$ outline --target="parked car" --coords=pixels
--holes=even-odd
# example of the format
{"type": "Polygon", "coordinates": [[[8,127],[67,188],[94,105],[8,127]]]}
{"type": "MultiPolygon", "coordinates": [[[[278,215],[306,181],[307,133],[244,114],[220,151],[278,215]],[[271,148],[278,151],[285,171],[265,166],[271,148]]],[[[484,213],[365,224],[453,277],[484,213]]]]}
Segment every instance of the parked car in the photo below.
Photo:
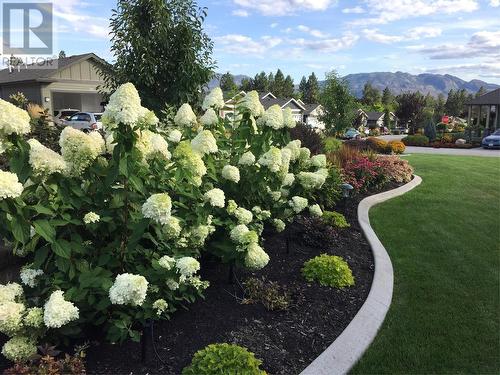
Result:
{"type": "Polygon", "coordinates": [[[60,126],[64,126],[65,125],[65,121],[69,119],[70,117],[79,112],[81,111],[77,109],[60,109],[55,111],[54,112],[53,121],[56,125],[60,126]]]}
{"type": "Polygon", "coordinates": [[[356,138],[362,134],[357,130],[353,128],[350,128],[345,132],[344,137],[346,139],[352,139],[356,138]]]}
{"type": "Polygon", "coordinates": [[[483,148],[496,148],[500,149],[500,128],[490,135],[484,138],[483,139],[481,144],[483,148]]]}
{"type": "Polygon", "coordinates": [[[102,113],[78,112],[70,117],[65,123],[66,126],[70,126],[76,129],[83,130],[81,131],[102,130],[102,123],[101,121],[102,113]]]}

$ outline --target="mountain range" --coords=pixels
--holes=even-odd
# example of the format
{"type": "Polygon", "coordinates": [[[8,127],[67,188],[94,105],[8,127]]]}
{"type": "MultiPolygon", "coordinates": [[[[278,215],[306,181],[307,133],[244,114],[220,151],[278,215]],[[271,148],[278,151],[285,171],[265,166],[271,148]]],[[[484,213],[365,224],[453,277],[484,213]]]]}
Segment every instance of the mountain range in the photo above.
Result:
{"type": "MultiPolygon", "coordinates": [[[[382,91],[387,85],[394,95],[402,92],[415,91],[419,91],[425,94],[429,93],[436,97],[440,94],[446,96],[451,89],[457,90],[464,89],[471,93],[476,93],[482,85],[488,91],[500,88],[500,85],[489,83],[476,79],[468,82],[452,75],[444,74],[445,75],[426,73],[417,75],[401,72],[375,72],[371,73],[364,73],[350,74],[344,77],[348,83],[353,94],[357,97],[361,97],[364,85],[369,82],[376,88],[382,91]]],[[[243,75],[234,75],[235,84],[240,85],[242,80],[250,77],[243,75]]],[[[212,88],[219,85],[219,80],[215,78],[209,83],[209,87],[212,88]]],[[[320,85],[324,85],[324,81],[320,81],[320,85]]]]}

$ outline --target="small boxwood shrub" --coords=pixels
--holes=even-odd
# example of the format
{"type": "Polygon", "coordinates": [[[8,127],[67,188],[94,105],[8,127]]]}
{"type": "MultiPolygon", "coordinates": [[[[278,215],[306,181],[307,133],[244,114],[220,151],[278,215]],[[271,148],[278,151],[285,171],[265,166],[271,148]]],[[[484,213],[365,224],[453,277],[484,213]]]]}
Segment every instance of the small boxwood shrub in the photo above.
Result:
{"type": "Polygon", "coordinates": [[[403,142],[394,140],[388,142],[388,146],[393,154],[402,154],[405,150],[405,145],[403,142]]]}
{"type": "Polygon", "coordinates": [[[342,257],[324,254],[320,255],[306,262],[302,270],[303,276],[310,282],[315,281],[319,282],[322,286],[327,286],[341,288],[354,285],[355,281],[349,266],[342,257]]]}
{"type": "Polygon", "coordinates": [[[403,138],[402,141],[405,145],[406,146],[428,146],[429,144],[429,138],[423,135],[410,135],[408,136],[403,138]]]}
{"type": "Polygon", "coordinates": [[[350,227],[350,225],[347,221],[345,217],[345,216],[338,212],[334,211],[324,211],[323,214],[322,218],[323,222],[334,227],[339,228],[346,228],[350,227]]]}
{"type": "Polygon", "coordinates": [[[195,354],[190,365],[183,369],[182,375],[221,375],[225,374],[264,375],[267,373],[259,368],[262,362],[255,358],[254,354],[250,352],[245,348],[231,344],[223,343],[221,344],[212,344],[201,350],[195,354]]]}
{"type": "Polygon", "coordinates": [[[323,141],[323,146],[324,153],[327,153],[337,151],[343,145],[342,141],[334,137],[326,137],[323,141]]]}

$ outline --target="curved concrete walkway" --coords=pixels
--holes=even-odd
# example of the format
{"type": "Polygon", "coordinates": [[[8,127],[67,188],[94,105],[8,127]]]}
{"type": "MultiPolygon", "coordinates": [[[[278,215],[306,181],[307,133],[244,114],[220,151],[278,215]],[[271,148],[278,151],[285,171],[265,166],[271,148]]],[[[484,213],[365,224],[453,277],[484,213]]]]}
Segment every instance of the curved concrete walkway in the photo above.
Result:
{"type": "Polygon", "coordinates": [[[369,219],[369,211],[371,207],[392,198],[402,195],[418,186],[423,181],[418,175],[413,180],[407,184],[396,189],[365,198],[358,206],[358,219],[361,227],[373,251],[375,262],[375,270],[373,282],[367,299],[352,321],[335,341],[313,362],[303,371],[300,375],[337,375],[346,374],[361,357],[376,336],[384,320],[391,303],[393,288],[393,270],[391,261],[384,247],[371,227],[369,219]]]}

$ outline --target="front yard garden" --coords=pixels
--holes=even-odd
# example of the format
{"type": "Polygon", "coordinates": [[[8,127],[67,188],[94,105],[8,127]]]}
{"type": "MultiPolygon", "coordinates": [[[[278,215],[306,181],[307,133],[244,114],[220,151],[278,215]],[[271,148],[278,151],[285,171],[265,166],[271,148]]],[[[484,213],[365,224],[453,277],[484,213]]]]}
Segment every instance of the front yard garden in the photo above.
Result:
{"type": "Polygon", "coordinates": [[[424,181],[417,189],[372,209],[370,216],[374,229],[389,253],[395,271],[395,286],[392,304],[382,328],[371,347],[353,370],[353,374],[390,374],[459,373],[497,374],[500,369],[499,285],[500,213],[500,159],[493,158],[416,155],[407,158],[424,181]]]}

